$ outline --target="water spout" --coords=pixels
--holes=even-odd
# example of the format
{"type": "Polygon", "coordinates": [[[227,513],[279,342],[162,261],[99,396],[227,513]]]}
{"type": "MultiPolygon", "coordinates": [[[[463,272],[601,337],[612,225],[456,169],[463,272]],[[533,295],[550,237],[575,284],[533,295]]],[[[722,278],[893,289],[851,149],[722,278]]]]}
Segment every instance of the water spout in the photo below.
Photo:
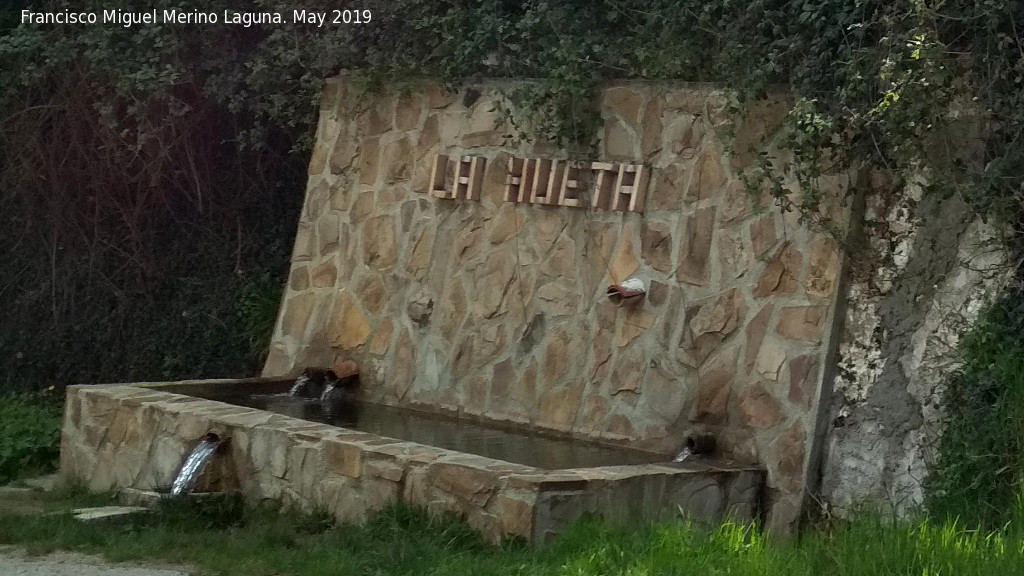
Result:
{"type": "Polygon", "coordinates": [[[306,371],[297,378],[288,393],[291,396],[302,396],[310,385],[310,378],[306,371]]]}
{"type": "Polygon", "coordinates": [[[192,490],[206,465],[223,442],[217,434],[207,433],[188,456],[174,479],[170,492],[171,496],[178,496],[186,494],[192,490]]]}
{"type": "Polygon", "coordinates": [[[716,445],[716,440],[714,436],[709,434],[693,436],[687,437],[681,450],[672,461],[676,463],[682,462],[694,456],[706,456],[711,454],[715,451],[716,445]]]}

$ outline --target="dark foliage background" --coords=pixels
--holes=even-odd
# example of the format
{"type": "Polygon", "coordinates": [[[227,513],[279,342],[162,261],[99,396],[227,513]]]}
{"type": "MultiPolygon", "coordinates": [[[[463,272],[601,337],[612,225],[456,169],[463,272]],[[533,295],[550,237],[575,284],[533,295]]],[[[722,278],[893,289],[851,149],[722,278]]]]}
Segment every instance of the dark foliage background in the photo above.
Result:
{"type": "MultiPolygon", "coordinates": [[[[599,0],[367,0],[354,7],[373,11],[370,24],[341,26],[122,26],[18,25],[23,0],[0,0],[0,343],[0,389],[41,389],[53,384],[251,374],[258,368],[277,306],[301,199],[321,80],[343,68],[361,71],[370,85],[431,74],[455,83],[486,76],[530,78],[508,96],[534,136],[587,147],[596,135],[591,95],[606,79],[632,77],[714,81],[736,91],[737,110],[775,84],[787,87],[796,102],[782,133],[794,157],[783,168],[801,184],[801,195],[785,199],[765,168],[776,160],[763,156],[748,175],[753,186],[771,186],[784,206],[818,217],[817,176],[839,168],[860,166],[887,173],[892,193],[912,174],[926,174],[929,193],[962,196],[978,211],[1019,232],[1024,202],[1024,3],[1020,0],[599,0]]],[[[951,411],[968,435],[1004,425],[996,398],[1019,398],[1017,379],[969,367],[1000,391],[979,393],[969,415],[951,411]]],[[[189,8],[161,0],[41,0],[32,4],[35,11],[189,8]]],[[[205,11],[333,10],[336,3],[316,0],[286,6],[267,0],[212,0],[201,5],[205,11]]],[[[945,495],[963,489],[966,476],[948,466],[934,471],[945,495]]],[[[1005,493],[1019,491],[1021,450],[1012,448],[1013,465],[998,476],[1005,493]]],[[[973,339],[964,354],[985,357],[984,345],[973,339]]],[[[942,448],[954,460],[957,443],[942,448]]],[[[1020,237],[1008,241],[1019,255],[1020,237]]],[[[992,316],[1010,322],[1014,313],[992,316]]]]}

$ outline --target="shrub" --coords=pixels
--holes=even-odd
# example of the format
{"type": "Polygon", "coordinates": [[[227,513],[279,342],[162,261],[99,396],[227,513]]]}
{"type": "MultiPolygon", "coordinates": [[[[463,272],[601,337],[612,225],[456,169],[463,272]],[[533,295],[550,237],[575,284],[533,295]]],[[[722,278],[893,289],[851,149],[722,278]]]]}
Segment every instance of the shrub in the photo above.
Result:
{"type": "Polygon", "coordinates": [[[47,472],[55,469],[58,455],[61,425],[61,411],[52,399],[34,395],[21,394],[0,396],[0,485],[27,475],[47,472]]]}
{"type": "Polygon", "coordinates": [[[1021,287],[1017,287],[982,314],[979,320],[962,342],[960,349],[963,365],[950,384],[943,399],[946,413],[945,431],[939,445],[938,456],[926,480],[928,509],[938,518],[959,517],[966,525],[996,528],[1020,516],[1021,483],[1024,478],[1024,300],[1021,287]]]}

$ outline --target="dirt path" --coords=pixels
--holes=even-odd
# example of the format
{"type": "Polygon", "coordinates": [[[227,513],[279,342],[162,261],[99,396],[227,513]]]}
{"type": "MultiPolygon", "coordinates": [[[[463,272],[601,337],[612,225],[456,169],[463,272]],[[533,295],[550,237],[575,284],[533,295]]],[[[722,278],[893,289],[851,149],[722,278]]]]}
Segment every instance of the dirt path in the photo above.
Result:
{"type": "Polygon", "coordinates": [[[0,575],[7,576],[189,576],[193,573],[183,567],[164,567],[126,564],[111,564],[95,557],[75,553],[59,552],[37,557],[29,557],[14,548],[0,548],[0,575]]]}

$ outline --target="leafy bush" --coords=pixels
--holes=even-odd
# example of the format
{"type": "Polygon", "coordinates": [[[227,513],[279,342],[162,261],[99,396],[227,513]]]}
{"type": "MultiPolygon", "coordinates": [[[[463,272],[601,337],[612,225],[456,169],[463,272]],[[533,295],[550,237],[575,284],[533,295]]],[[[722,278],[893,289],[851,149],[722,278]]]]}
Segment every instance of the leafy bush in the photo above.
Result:
{"type": "Polygon", "coordinates": [[[59,452],[59,445],[61,425],[61,410],[51,399],[23,394],[0,396],[0,485],[17,478],[36,473],[48,472],[54,469],[59,452]]]}
{"type": "Polygon", "coordinates": [[[1024,521],[1022,501],[1024,482],[1024,299],[1021,287],[1017,287],[987,310],[961,343],[960,351],[964,364],[949,386],[945,395],[946,426],[939,448],[937,461],[930,471],[927,481],[928,508],[937,518],[958,517],[968,526],[999,527],[1012,520],[1024,521]]]}

